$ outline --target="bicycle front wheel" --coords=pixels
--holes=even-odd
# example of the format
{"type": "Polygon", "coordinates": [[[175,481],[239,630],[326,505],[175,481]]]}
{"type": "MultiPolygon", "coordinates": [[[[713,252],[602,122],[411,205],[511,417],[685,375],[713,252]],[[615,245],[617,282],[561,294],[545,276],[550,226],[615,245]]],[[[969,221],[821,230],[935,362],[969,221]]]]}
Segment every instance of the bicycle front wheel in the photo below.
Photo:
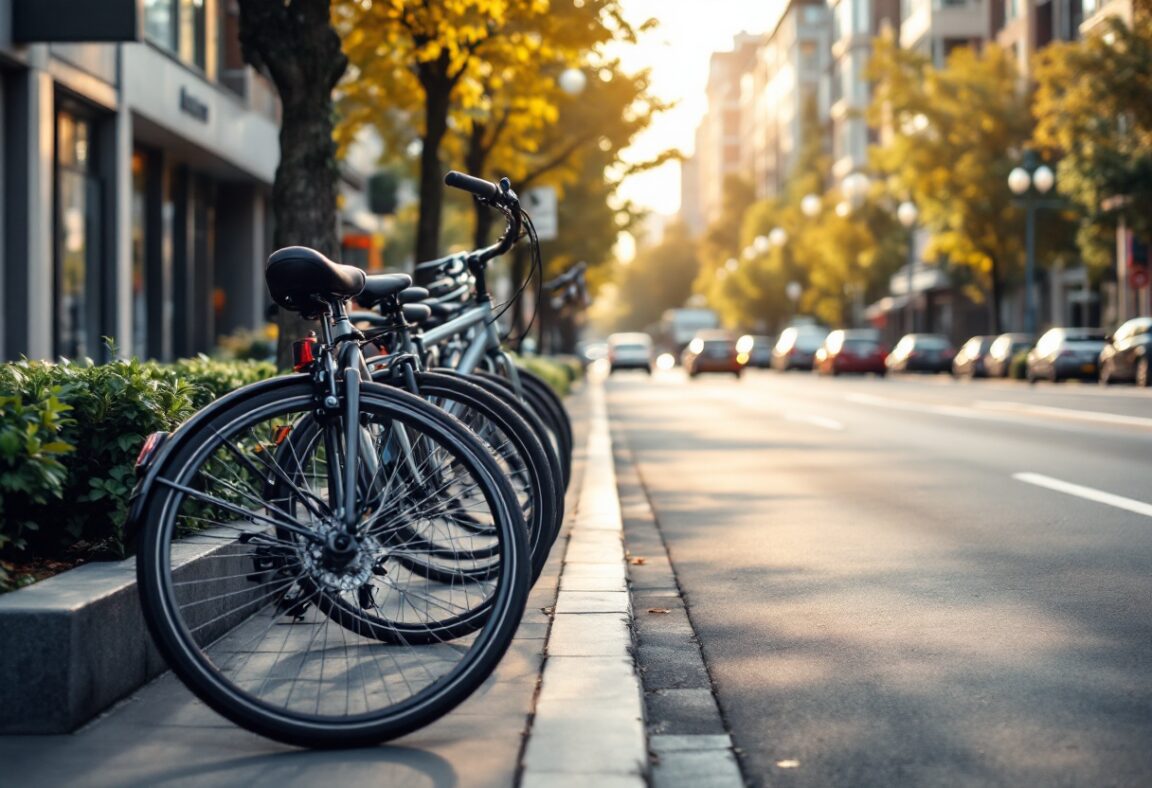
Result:
{"type": "Polygon", "coordinates": [[[272,738],[297,745],[324,747],[362,746],[394,738],[434,721],[470,695],[490,674],[509,645],[523,611],[529,584],[529,560],[523,525],[497,464],[469,432],[424,402],[404,392],[369,383],[362,386],[360,423],[365,457],[376,457],[370,482],[359,486],[356,502],[346,502],[332,476],[344,456],[339,418],[318,416],[310,382],[298,381],[231,402],[200,422],[168,454],[147,490],[137,567],[143,609],[153,638],[175,673],[208,705],[238,724],[272,738]],[[470,567],[482,553],[486,572],[448,572],[448,580],[410,571],[405,565],[431,541],[443,566],[470,567]],[[288,450],[295,429],[316,434],[318,422],[324,437],[303,454],[288,450]],[[467,505],[470,526],[482,522],[478,535],[454,521],[459,505],[467,505]],[[349,540],[343,514],[347,506],[356,506],[357,524],[349,540]]]}

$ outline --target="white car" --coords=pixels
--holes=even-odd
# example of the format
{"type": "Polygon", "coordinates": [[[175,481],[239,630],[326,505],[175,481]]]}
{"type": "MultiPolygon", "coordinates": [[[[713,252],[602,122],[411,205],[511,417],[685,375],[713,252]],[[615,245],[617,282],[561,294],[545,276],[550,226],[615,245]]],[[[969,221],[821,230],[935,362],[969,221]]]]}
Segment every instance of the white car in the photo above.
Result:
{"type": "Polygon", "coordinates": [[[608,351],[607,355],[610,365],[610,373],[620,369],[642,369],[650,375],[653,367],[653,342],[648,334],[637,332],[612,333],[608,338],[608,351]]]}

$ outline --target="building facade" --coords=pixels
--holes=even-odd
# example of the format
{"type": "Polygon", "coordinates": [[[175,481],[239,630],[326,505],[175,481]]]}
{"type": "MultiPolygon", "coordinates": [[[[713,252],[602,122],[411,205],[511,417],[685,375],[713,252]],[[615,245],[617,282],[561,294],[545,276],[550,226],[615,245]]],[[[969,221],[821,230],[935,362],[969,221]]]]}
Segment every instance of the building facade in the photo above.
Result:
{"type": "Polygon", "coordinates": [[[270,240],[269,194],[279,157],[277,100],[270,84],[242,62],[238,38],[238,10],[234,0],[101,0],[71,4],[67,14],[49,13],[61,0],[0,0],[0,126],[4,155],[0,165],[0,248],[2,255],[0,345],[4,358],[108,358],[103,337],[112,338],[119,354],[166,360],[212,349],[222,335],[263,324],[266,299],[262,271],[270,240]]]}

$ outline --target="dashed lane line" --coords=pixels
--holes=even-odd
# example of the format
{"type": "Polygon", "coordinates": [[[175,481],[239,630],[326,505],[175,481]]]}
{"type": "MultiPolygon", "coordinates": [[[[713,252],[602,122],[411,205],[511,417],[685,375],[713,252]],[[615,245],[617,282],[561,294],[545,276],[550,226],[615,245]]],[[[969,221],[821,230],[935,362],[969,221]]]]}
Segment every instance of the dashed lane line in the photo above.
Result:
{"type": "Polygon", "coordinates": [[[1013,473],[1013,478],[1020,481],[1107,505],[1146,516],[1152,518],[1152,504],[1102,491],[1097,489],[1064,481],[1040,474],[1028,472],[1013,473]]]}

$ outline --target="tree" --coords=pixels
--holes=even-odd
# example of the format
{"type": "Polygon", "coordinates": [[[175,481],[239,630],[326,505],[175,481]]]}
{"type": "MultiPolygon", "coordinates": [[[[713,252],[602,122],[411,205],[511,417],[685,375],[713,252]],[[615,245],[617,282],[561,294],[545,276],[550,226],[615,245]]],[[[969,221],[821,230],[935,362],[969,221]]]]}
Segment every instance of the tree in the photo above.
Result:
{"type": "Polygon", "coordinates": [[[935,69],[924,55],[899,48],[889,35],[876,40],[870,74],[877,82],[869,119],[877,126],[891,125],[891,139],[871,151],[875,170],[893,177],[897,191],[904,191],[919,207],[921,223],[933,233],[928,254],[946,256],[951,264],[971,267],[981,280],[988,297],[990,331],[1000,332],[1002,292],[1006,281],[1017,272],[1021,256],[1021,212],[1006,184],[1009,171],[1018,164],[1017,156],[1032,134],[1027,99],[1019,90],[1019,76],[1010,58],[995,44],[978,53],[964,47],[952,51],[945,68],[935,69]]]}
{"type": "Polygon", "coordinates": [[[419,260],[438,255],[442,200],[442,148],[448,143],[472,152],[467,166],[484,176],[488,160],[499,140],[513,135],[522,143],[533,139],[532,131],[555,121],[559,91],[554,80],[561,70],[603,42],[632,32],[621,17],[617,0],[464,0],[369,2],[338,0],[336,15],[353,68],[353,79],[344,85],[342,137],[347,138],[363,123],[383,125],[394,150],[405,150],[404,137],[414,129],[420,144],[419,198],[420,214],[415,251],[419,260]],[[451,136],[453,128],[462,132],[458,141],[451,136]]]}
{"type": "Polygon", "coordinates": [[[1033,110],[1037,120],[1036,143],[1059,154],[1057,186],[1059,190],[1083,210],[1086,220],[1079,237],[1082,254],[1098,270],[1109,267],[1114,253],[1114,231],[1121,215],[1138,236],[1152,239],[1152,15],[1137,14],[1131,27],[1115,16],[1105,21],[1080,41],[1052,44],[1036,56],[1037,88],[1033,110]]]}
{"type": "MultiPolygon", "coordinates": [[[[281,99],[280,158],[273,183],[272,204],[274,222],[273,243],[277,248],[302,244],[334,257],[338,247],[336,234],[338,172],[336,168],[332,121],[332,92],[348,64],[341,50],[339,37],[329,23],[329,0],[240,0],[240,39],[246,61],[272,78],[281,99]]],[[[291,342],[304,334],[307,325],[293,313],[282,310],[278,318],[279,332],[277,359],[281,368],[291,365],[291,342]]]]}
{"type": "Polygon", "coordinates": [[[627,265],[618,267],[618,286],[623,295],[621,312],[618,316],[619,325],[625,329],[642,330],[659,321],[665,309],[682,307],[693,291],[693,284],[698,272],[699,264],[694,245],[684,224],[679,223],[669,226],[660,244],[639,251],[636,257],[627,265]]]}

